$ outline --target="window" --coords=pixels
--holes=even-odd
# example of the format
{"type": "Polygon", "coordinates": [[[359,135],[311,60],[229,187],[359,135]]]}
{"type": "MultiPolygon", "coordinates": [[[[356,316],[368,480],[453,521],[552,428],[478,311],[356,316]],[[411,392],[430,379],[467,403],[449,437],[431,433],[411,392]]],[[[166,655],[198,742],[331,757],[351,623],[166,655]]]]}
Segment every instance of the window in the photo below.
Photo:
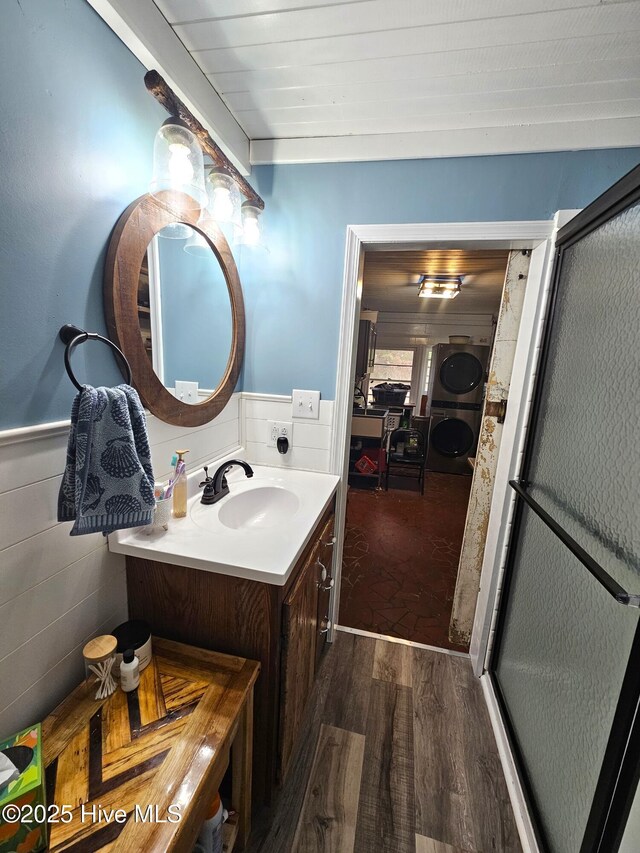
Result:
{"type": "Polygon", "coordinates": [[[386,349],[376,349],[374,366],[371,372],[369,384],[369,402],[373,402],[372,387],[382,382],[401,382],[411,385],[414,351],[401,349],[390,350],[386,349]]]}
{"type": "Polygon", "coordinates": [[[427,394],[429,387],[429,383],[432,365],[432,348],[428,348],[426,357],[425,376],[423,394],[427,394]]]}

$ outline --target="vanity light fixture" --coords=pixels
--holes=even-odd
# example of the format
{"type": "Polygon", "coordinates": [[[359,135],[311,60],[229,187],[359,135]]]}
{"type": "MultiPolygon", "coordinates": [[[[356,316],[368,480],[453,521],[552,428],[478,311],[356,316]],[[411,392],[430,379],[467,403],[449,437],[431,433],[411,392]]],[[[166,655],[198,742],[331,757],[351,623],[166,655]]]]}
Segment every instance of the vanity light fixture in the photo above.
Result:
{"type": "Polygon", "coordinates": [[[242,231],[238,235],[237,242],[242,245],[255,247],[262,245],[262,241],[261,226],[259,221],[259,217],[262,211],[250,201],[245,201],[242,205],[242,231]]]}
{"type": "Polygon", "coordinates": [[[186,209],[193,210],[201,208],[207,204],[208,197],[205,186],[203,154],[201,146],[195,136],[184,121],[176,116],[172,116],[162,124],[155,137],[153,160],[153,175],[149,189],[151,194],[156,195],[163,191],[178,191],[184,193],[193,201],[186,209]]]}
{"type": "MultiPolygon", "coordinates": [[[[202,185],[199,180],[200,168],[178,148],[168,152],[175,156],[172,167],[176,180],[190,179],[190,186],[175,187],[168,178],[166,185],[160,185],[160,176],[155,165],[156,158],[154,146],[154,178],[150,191],[153,195],[163,189],[182,189],[198,202],[193,209],[202,208],[202,221],[210,217],[222,225],[232,223],[235,244],[259,247],[267,250],[262,240],[259,218],[265,206],[264,201],[239,172],[220,148],[212,139],[207,130],[176,95],[156,70],[150,70],[145,75],[145,84],[148,90],[169,113],[171,117],[160,130],[157,139],[159,165],[163,174],[169,174],[169,157],[165,150],[170,148],[165,139],[159,140],[160,135],[167,136],[169,131],[163,132],[165,126],[173,126],[192,135],[201,164],[203,152],[212,159],[214,167],[206,183],[211,189],[207,196],[205,189],[205,179],[202,171],[202,185]],[[193,166],[193,179],[187,167],[187,162],[193,166]],[[239,206],[243,195],[246,200],[239,206]]],[[[177,222],[163,229],[162,236],[185,238],[181,223],[177,222]]],[[[186,145],[186,137],[179,135],[169,144],[186,145]]]]}
{"type": "Polygon", "coordinates": [[[260,210],[264,209],[264,201],[239,172],[220,148],[213,140],[206,129],[195,117],[186,106],[176,95],[166,82],[156,70],[149,70],[145,75],[144,79],[146,88],[161,105],[166,109],[170,116],[178,116],[180,121],[193,133],[204,153],[211,157],[215,166],[220,168],[231,177],[241,194],[260,210]]]}
{"type": "Polygon", "coordinates": [[[462,276],[455,276],[423,275],[419,282],[418,296],[424,298],[453,299],[461,292],[462,276]]]}
{"type": "Polygon", "coordinates": [[[218,224],[230,223],[239,228],[242,227],[241,205],[242,201],[240,192],[232,176],[225,170],[219,167],[211,170],[206,179],[208,197],[207,212],[218,224]]]}

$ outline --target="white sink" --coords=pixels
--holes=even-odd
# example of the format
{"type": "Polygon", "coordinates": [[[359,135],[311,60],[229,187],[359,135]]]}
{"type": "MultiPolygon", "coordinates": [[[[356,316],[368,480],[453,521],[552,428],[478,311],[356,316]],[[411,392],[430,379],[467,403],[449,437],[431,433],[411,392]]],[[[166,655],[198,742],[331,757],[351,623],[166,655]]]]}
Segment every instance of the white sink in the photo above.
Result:
{"type": "Polygon", "coordinates": [[[248,480],[240,468],[233,468],[227,476],[230,493],[214,505],[201,504],[200,473],[195,470],[189,477],[190,496],[187,517],[171,520],[168,531],[148,536],[143,528],[119,531],[109,536],[109,546],[112,551],[142,558],[281,586],[285,584],[308,542],[315,525],[330,503],[339,481],[336,475],[285,468],[275,468],[253,464],[254,476],[248,480]]]}
{"type": "Polygon", "coordinates": [[[228,528],[235,529],[266,529],[275,527],[290,521],[299,508],[299,499],[293,492],[285,488],[276,486],[258,486],[239,493],[229,495],[221,500],[218,516],[219,521],[228,528]]]}

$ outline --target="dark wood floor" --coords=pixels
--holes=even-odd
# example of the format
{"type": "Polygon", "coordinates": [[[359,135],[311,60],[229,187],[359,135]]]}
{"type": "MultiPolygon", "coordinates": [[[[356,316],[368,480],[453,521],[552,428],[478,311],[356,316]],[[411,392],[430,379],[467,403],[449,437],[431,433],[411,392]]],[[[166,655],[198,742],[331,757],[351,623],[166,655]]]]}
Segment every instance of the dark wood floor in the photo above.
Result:
{"type": "Polygon", "coordinates": [[[417,491],[413,480],[406,489],[390,488],[388,492],[350,488],[348,496],[341,587],[339,624],[442,648],[465,649],[450,642],[448,632],[472,477],[426,472],[424,497],[417,491]]]}
{"type": "Polygon", "coordinates": [[[462,853],[522,853],[495,742],[480,687],[467,658],[341,632],[322,663],[306,715],[305,724],[288,779],[273,810],[257,817],[249,853],[462,853]]]}

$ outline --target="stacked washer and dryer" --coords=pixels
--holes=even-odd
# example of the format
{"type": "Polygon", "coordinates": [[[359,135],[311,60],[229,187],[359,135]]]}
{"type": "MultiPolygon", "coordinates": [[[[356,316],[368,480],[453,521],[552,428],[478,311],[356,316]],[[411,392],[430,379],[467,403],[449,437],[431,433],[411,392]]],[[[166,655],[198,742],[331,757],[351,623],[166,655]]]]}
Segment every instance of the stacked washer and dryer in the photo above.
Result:
{"type": "Polygon", "coordinates": [[[481,426],[484,389],[490,347],[470,344],[438,344],[433,347],[431,376],[428,390],[431,412],[426,469],[431,471],[471,475],[472,471],[467,459],[475,455],[481,426]]]}

